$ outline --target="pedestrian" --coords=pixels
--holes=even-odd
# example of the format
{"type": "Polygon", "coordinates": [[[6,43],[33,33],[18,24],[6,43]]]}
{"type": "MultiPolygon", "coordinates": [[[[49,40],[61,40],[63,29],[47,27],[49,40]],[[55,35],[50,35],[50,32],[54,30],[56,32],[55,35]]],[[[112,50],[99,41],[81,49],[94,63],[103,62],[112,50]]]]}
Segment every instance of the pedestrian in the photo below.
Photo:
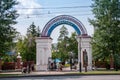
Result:
{"type": "Polygon", "coordinates": [[[27,72],[30,73],[31,71],[31,65],[29,63],[27,66],[27,72]]]}
{"type": "Polygon", "coordinates": [[[61,62],[59,65],[59,70],[62,71],[63,66],[61,62]]]}
{"type": "Polygon", "coordinates": [[[22,69],[22,73],[26,73],[27,71],[26,67],[23,67],[22,69]]]}
{"type": "Polygon", "coordinates": [[[56,63],[57,71],[59,71],[59,62],[56,63]]]}

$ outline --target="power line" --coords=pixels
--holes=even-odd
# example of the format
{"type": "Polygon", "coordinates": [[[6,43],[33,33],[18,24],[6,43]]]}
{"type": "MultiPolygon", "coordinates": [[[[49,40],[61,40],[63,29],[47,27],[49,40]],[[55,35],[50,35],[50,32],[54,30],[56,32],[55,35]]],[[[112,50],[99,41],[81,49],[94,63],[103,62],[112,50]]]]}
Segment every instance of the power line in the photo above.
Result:
{"type": "Polygon", "coordinates": [[[63,9],[76,8],[91,8],[93,6],[73,6],[71,7],[45,7],[33,8],[15,8],[18,9],[63,9]]]}
{"type": "MultiPolygon", "coordinates": [[[[72,13],[71,14],[75,13],[79,13],[81,11],[70,11],[58,12],[49,12],[49,11],[46,13],[41,13],[35,14],[37,13],[33,14],[19,14],[22,15],[44,15],[53,14],[57,14],[66,13],[64,14],[68,13],[72,13]]],[[[83,12],[81,13],[86,14],[87,13],[88,15],[88,12],[88,11],[84,13],[83,12]]],[[[92,13],[89,11],[89,12],[91,15],[92,13]]]]}
{"type": "MultiPolygon", "coordinates": [[[[26,15],[19,19],[25,19],[36,18],[37,18],[41,17],[46,18],[50,17],[55,14],[50,14],[45,16],[39,15],[35,15],[35,13],[32,17],[32,15],[26,15]],[[25,17],[25,16],[26,16],[27,17],[25,17]],[[23,17],[24,17],[24,18],[23,18],[23,17]]],[[[71,14],[74,16],[89,16],[94,14],[88,14],[90,13],[84,14],[80,14],[76,13],[78,14],[71,14]]]]}
{"type": "Polygon", "coordinates": [[[86,10],[82,11],[84,10],[80,10],[76,9],[78,10],[74,9],[72,10],[66,10],[60,11],[62,10],[56,11],[57,10],[53,11],[55,10],[50,10],[43,12],[38,12],[34,14],[34,12],[32,13],[27,13],[29,14],[25,13],[20,13],[20,15],[40,15],[53,14],[57,14],[66,13],[64,14],[69,13],[80,13],[84,14],[88,13],[92,13],[90,8],[90,10],[86,10]]]}

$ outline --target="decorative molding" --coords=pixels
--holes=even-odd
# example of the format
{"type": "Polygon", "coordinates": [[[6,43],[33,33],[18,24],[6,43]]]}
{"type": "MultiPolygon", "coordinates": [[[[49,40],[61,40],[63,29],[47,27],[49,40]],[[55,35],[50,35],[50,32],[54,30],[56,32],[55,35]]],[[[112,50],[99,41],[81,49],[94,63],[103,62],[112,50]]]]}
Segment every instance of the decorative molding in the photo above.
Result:
{"type": "Polygon", "coordinates": [[[84,26],[79,20],[72,16],[68,15],[62,15],[58,16],[50,20],[45,26],[42,31],[42,35],[40,36],[45,37],[50,37],[51,34],[54,29],[58,26],[62,24],[66,24],[72,26],[74,28],[78,35],[85,34],[87,34],[87,31],[84,26]]]}

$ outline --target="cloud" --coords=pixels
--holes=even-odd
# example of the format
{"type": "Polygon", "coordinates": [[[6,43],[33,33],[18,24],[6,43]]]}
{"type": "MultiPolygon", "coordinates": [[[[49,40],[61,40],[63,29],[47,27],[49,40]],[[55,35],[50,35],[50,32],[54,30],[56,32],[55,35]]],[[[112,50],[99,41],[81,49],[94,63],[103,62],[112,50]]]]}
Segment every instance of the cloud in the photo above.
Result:
{"type": "Polygon", "coordinates": [[[55,14],[55,16],[64,15],[62,14],[55,14]]]}
{"type": "Polygon", "coordinates": [[[41,8],[41,5],[36,1],[38,0],[17,0],[19,3],[20,4],[15,7],[18,8],[18,13],[21,14],[34,14],[35,12],[35,14],[40,12],[40,9],[29,9],[32,8],[41,8]],[[20,9],[22,8],[29,8],[27,9],[20,9]]]}

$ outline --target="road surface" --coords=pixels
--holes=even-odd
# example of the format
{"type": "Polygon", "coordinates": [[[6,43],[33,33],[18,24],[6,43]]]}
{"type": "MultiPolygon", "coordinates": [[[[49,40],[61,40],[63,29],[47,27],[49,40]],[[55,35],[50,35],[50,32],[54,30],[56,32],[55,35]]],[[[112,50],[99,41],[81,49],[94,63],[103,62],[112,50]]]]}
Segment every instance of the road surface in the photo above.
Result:
{"type": "Polygon", "coordinates": [[[53,76],[39,77],[40,76],[36,77],[27,77],[13,78],[0,78],[0,80],[120,80],[120,75],[89,75],[85,76],[81,75],[79,76],[53,76]]]}

